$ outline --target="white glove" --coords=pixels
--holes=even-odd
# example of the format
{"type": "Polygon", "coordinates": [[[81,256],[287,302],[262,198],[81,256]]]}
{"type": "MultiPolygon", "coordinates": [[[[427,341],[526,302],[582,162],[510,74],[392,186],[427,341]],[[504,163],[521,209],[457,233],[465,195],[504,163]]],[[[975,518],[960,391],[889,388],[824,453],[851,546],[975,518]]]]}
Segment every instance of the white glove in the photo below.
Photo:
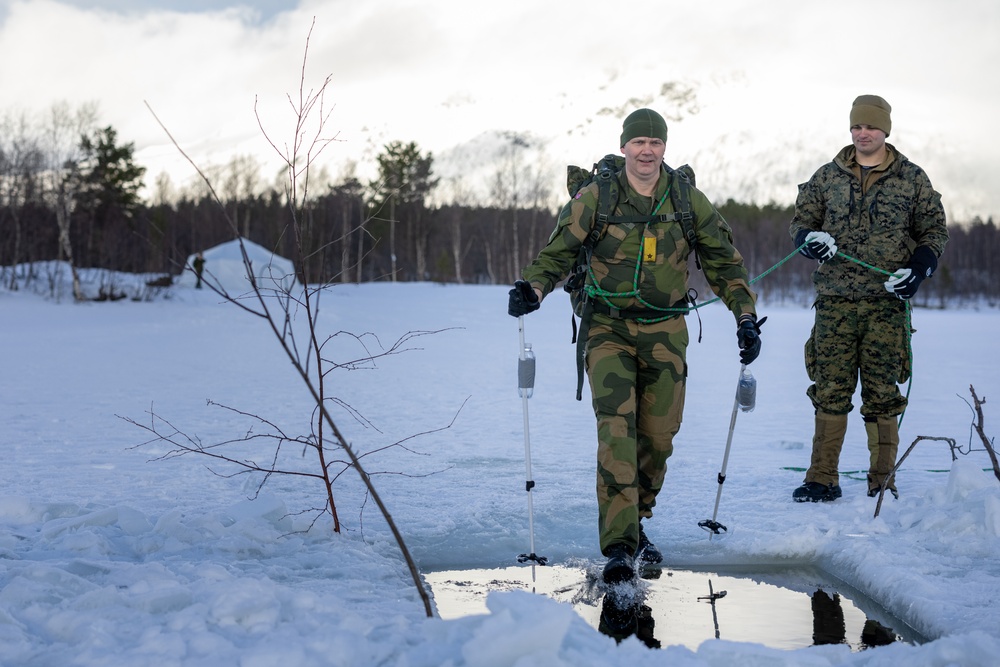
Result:
{"type": "Polygon", "coordinates": [[[807,243],[800,252],[807,257],[818,260],[821,264],[835,256],[837,252],[837,246],[835,240],[829,233],[820,231],[812,231],[804,238],[807,243]]]}
{"type": "Polygon", "coordinates": [[[894,273],[884,284],[887,291],[894,294],[902,300],[908,300],[914,296],[923,278],[919,273],[915,273],[911,268],[901,268],[894,273]]]}

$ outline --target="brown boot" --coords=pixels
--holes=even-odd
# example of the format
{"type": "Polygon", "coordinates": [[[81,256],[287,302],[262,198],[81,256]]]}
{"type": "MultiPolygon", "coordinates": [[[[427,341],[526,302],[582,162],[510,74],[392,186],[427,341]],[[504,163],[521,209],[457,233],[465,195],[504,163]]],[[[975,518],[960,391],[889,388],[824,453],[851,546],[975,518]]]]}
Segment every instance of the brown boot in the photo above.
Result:
{"type": "Polygon", "coordinates": [[[793,491],[793,498],[797,501],[826,501],[833,500],[841,496],[838,468],[840,455],[847,429],[847,414],[837,415],[817,411],[815,418],[815,432],[812,446],[811,463],[802,486],[793,491]]]}
{"type": "MultiPolygon", "coordinates": [[[[870,468],[867,476],[868,486],[868,496],[873,497],[877,496],[885,479],[891,474],[895,465],[899,442],[898,423],[895,417],[879,417],[873,420],[866,418],[865,423],[870,455],[870,468]]],[[[895,485],[894,476],[888,480],[887,489],[898,499],[898,492],[895,485]]]]}

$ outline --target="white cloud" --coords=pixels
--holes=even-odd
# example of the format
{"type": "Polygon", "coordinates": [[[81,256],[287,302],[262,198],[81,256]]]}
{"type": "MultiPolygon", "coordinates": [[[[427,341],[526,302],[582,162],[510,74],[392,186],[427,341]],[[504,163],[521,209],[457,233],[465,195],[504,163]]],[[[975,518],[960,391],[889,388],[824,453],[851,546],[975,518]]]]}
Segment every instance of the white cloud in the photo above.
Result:
{"type": "Polygon", "coordinates": [[[124,12],[93,9],[114,4],[78,1],[85,9],[49,0],[8,2],[0,32],[0,75],[7,104],[42,111],[58,100],[100,102],[101,122],[114,125],[123,140],[134,142],[152,177],[164,168],[190,175],[143,104],[146,100],[179,141],[200,161],[225,162],[234,151],[274,159],[253,115],[256,99],[267,128],[282,140],[292,130],[286,94],[296,95],[305,37],[315,16],[306,83],[315,87],[332,74],[328,102],[337,104],[331,121],[344,141],[326,153],[331,161],[361,160],[387,140],[413,141],[441,156],[489,131],[521,131],[549,141],[546,151],[551,161],[582,163],[614,149],[621,118],[598,113],[635,99],[666,104],[658,91],[668,81],[696,87],[700,113],[672,125],[667,160],[692,163],[712,197],[753,195],[788,202],[797,183],[849,141],[846,117],[854,95],[880,93],[894,105],[892,142],[926,169],[956,217],[1000,213],[1000,196],[990,185],[1000,174],[995,158],[1000,142],[992,128],[1000,94],[992,68],[1000,59],[1000,5],[990,0],[963,0],[953,3],[904,0],[799,3],[791,0],[721,0],[711,3],[668,3],[640,0],[609,9],[607,3],[583,0],[571,6],[512,0],[500,10],[477,3],[440,0],[301,0],[293,9],[277,12],[275,2],[213,3],[204,11],[149,0],[124,12]]]}

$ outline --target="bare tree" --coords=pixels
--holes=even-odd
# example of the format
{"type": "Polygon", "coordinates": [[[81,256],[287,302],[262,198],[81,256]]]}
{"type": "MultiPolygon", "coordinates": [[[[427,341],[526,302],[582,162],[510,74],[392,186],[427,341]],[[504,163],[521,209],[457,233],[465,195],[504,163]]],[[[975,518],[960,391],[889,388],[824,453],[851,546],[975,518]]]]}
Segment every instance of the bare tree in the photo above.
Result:
{"type": "Polygon", "coordinates": [[[474,206],[474,196],[471,190],[460,177],[455,176],[449,180],[454,205],[446,214],[450,231],[450,251],[454,268],[455,279],[458,284],[464,284],[463,269],[463,263],[472,245],[472,241],[463,241],[463,219],[474,206]]]}
{"type": "Polygon", "coordinates": [[[340,196],[340,255],[338,275],[342,283],[351,282],[351,269],[356,267],[359,272],[357,282],[361,282],[360,271],[364,250],[364,237],[371,235],[364,227],[364,187],[356,175],[357,163],[349,160],[344,167],[336,185],[332,186],[331,192],[340,196]],[[360,237],[355,263],[351,260],[352,237],[355,233],[360,237]]]}
{"type": "Polygon", "coordinates": [[[43,150],[47,180],[45,195],[48,203],[55,213],[59,237],[59,248],[71,271],[74,298],[79,301],[84,299],[78,271],[75,262],[71,234],[72,214],[75,206],[78,168],[82,155],[80,139],[96,125],[97,108],[95,103],[84,104],[73,111],[67,102],[54,104],[43,127],[43,150]]]}
{"type": "Polygon", "coordinates": [[[261,166],[258,160],[251,155],[236,155],[222,168],[222,179],[221,192],[223,200],[231,209],[231,216],[241,230],[242,237],[250,237],[250,206],[243,207],[241,223],[240,203],[245,201],[249,204],[258,193],[261,187],[261,166]]]}
{"type": "MultiPolygon", "coordinates": [[[[523,152],[531,146],[525,136],[515,133],[504,133],[505,144],[501,156],[501,160],[494,174],[493,183],[493,193],[500,209],[510,214],[510,258],[511,275],[517,276],[522,268],[519,220],[519,211],[523,207],[521,173],[523,169],[523,152]]],[[[503,225],[498,225],[498,230],[503,233],[503,225]]]]}
{"type": "Polygon", "coordinates": [[[10,290],[18,289],[18,272],[15,267],[22,261],[22,243],[23,239],[22,218],[22,209],[37,195],[38,178],[42,170],[42,155],[37,141],[30,131],[28,118],[24,113],[16,117],[7,114],[0,122],[0,210],[5,211],[11,220],[12,236],[9,240],[10,244],[11,269],[7,285],[10,290]]]}
{"type": "MultiPolygon", "coordinates": [[[[322,338],[317,325],[321,296],[327,285],[312,286],[308,270],[302,269],[302,284],[297,286],[291,276],[260,275],[255,271],[235,221],[226,216],[234,236],[238,239],[250,284],[250,291],[242,295],[231,295],[221,284],[206,281],[207,285],[230,303],[261,319],[270,329],[312,398],[316,415],[313,435],[299,442],[314,452],[318,460],[316,477],[322,480],[327,500],[325,511],[335,512],[332,484],[337,474],[335,449],[346,456],[346,465],[358,473],[367,491],[387,523],[400,549],[429,617],[433,615],[430,599],[401,533],[357,454],[329,412],[331,404],[344,405],[327,395],[326,382],[329,373],[344,366],[329,358],[325,347],[336,335],[322,338]],[[305,314],[304,340],[296,327],[295,319],[298,312],[305,314]]],[[[337,137],[327,135],[327,123],[333,110],[326,107],[325,96],[331,77],[327,77],[317,90],[306,90],[305,71],[314,20],[306,40],[297,99],[288,94],[288,103],[295,121],[291,144],[281,144],[274,140],[257,115],[260,130],[284,162],[288,179],[287,198],[289,221],[287,230],[292,236],[298,265],[305,268],[311,251],[303,243],[301,222],[309,200],[311,169],[319,156],[337,137]]],[[[157,117],[158,122],[176,147],[205,181],[216,202],[226,210],[211,183],[185,153],[157,117]]],[[[397,352],[413,336],[437,332],[410,332],[389,349],[397,352]]],[[[253,468],[268,474],[288,473],[271,464],[253,468]]],[[[165,440],[174,436],[172,429],[161,434],[154,419],[151,429],[159,439],[165,440]]],[[[287,437],[279,433],[271,435],[278,444],[288,441],[287,437]]],[[[196,447],[188,451],[206,455],[204,448],[196,447]]],[[[374,355],[368,354],[357,363],[372,359],[374,355]]]]}

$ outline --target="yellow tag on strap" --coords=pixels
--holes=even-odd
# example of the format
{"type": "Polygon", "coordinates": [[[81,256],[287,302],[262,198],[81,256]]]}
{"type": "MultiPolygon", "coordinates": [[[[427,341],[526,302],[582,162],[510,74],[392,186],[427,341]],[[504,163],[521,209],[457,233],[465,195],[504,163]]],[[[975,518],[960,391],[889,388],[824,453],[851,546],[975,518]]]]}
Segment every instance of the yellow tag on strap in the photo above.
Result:
{"type": "Polygon", "coordinates": [[[656,260],[656,237],[648,237],[643,237],[642,250],[643,262],[651,262],[656,260]]]}

